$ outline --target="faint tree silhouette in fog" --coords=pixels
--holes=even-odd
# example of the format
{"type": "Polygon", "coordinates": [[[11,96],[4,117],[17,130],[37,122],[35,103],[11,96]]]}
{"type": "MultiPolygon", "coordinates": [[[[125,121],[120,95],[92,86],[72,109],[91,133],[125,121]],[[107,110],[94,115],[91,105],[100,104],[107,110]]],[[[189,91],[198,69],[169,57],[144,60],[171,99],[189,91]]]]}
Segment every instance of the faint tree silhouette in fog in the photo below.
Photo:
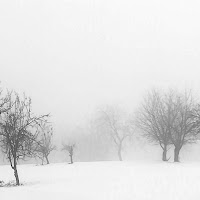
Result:
{"type": "Polygon", "coordinates": [[[74,160],[73,162],[74,149],[76,145],[74,144],[62,144],[62,149],[63,151],[67,151],[69,154],[70,160],[70,164],[73,164],[74,160]]]}
{"type": "Polygon", "coordinates": [[[114,144],[117,150],[118,157],[121,162],[122,160],[122,156],[123,144],[125,140],[127,137],[131,137],[133,133],[133,130],[127,115],[121,108],[113,106],[108,106],[108,105],[103,108],[97,111],[94,121],[94,127],[102,134],[106,134],[108,137],[114,144]]]}
{"type": "Polygon", "coordinates": [[[35,156],[42,160],[42,164],[43,164],[45,158],[47,164],[49,164],[49,158],[48,158],[51,152],[56,149],[56,146],[52,144],[53,134],[53,128],[50,124],[46,123],[41,123],[39,127],[37,139],[35,143],[36,146],[34,152],[35,150],[35,156]]]}
{"type": "Polygon", "coordinates": [[[17,166],[19,159],[24,159],[28,156],[33,156],[33,145],[37,135],[38,124],[45,120],[48,115],[35,116],[32,112],[31,103],[31,99],[24,96],[22,99],[16,92],[10,99],[10,105],[12,105],[11,109],[1,115],[1,132],[0,134],[2,151],[6,154],[8,160],[9,160],[11,167],[14,171],[16,181],[16,185],[20,184],[17,166]]]}

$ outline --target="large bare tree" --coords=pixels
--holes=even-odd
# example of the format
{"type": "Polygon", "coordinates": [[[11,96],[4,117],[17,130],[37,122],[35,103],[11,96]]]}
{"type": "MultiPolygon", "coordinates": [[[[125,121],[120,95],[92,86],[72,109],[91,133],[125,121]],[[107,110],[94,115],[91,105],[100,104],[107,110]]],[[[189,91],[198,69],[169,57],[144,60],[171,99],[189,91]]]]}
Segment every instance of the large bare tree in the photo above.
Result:
{"type": "Polygon", "coordinates": [[[197,130],[197,123],[195,123],[193,112],[194,112],[195,105],[192,97],[191,92],[186,92],[182,93],[171,89],[166,92],[162,92],[157,90],[153,90],[148,94],[143,103],[139,111],[136,122],[137,126],[143,131],[144,135],[149,141],[160,145],[163,150],[163,154],[162,158],[163,162],[168,160],[166,155],[167,151],[169,145],[174,145],[174,162],[179,162],[179,154],[181,149],[185,144],[193,142],[196,140],[197,130]]]}
{"type": "Polygon", "coordinates": [[[133,130],[126,113],[120,108],[121,107],[107,105],[97,111],[95,120],[94,121],[95,126],[101,134],[105,134],[114,144],[117,150],[118,157],[121,162],[122,160],[122,154],[123,144],[125,140],[127,137],[131,137],[133,133],[133,130]]]}
{"type": "Polygon", "coordinates": [[[174,162],[179,162],[179,154],[182,147],[186,144],[195,142],[197,138],[199,124],[197,123],[196,122],[195,110],[196,106],[191,91],[186,91],[182,93],[175,91],[173,91],[173,93],[170,98],[170,100],[168,103],[168,107],[170,107],[171,108],[170,117],[174,119],[172,123],[167,126],[169,126],[171,131],[169,133],[170,139],[175,148],[174,149],[174,162]]]}
{"type": "Polygon", "coordinates": [[[31,99],[25,96],[21,97],[15,92],[10,99],[10,104],[13,106],[6,112],[2,113],[0,126],[1,130],[0,134],[2,151],[5,153],[7,158],[10,163],[11,167],[14,171],[14,175],[16,180],[16,185],[19,185],[20,183],[17,166],[19,159],[23,159],[29,156],[33,156],[32,148],[37,135],[37,128],[40,123],[45,120],[48,115],[44,115],[36,116],[32,113],[31,103],[31,99]]]}
{"type": "Polygon", "coordinates": [[[148,141],[152,143],[159,144],[163,151],[162,155],[162,159],[163,161],[167,161],[168,160],[167,155],[168,147],[170,143],[170,139],[168,130],[166,124],[169,120],[168,116],[166,115],[168,111],[165,102],[165,96],[161,91],[153,89],[144,98],[142,105],[140,107],[138,112],[136,116],[136,126],[141,130],[143,135],[148,141]]]}

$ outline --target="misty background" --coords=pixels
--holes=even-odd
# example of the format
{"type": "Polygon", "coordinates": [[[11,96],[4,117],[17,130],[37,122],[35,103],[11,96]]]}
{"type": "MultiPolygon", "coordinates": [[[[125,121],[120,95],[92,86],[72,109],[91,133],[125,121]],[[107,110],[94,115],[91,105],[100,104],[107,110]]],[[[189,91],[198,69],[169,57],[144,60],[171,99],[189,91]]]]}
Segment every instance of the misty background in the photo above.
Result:
{"type": "MultiPolygon", "coordinates": [[[[111,149],[107,149],[107,145],[96,138],[89,137],[90,131],[89,125],[94,112],[98,106],[108,104],[119,105],[132,113],[138,106],[145,92],[153,87],[164,88],[172,87],[181,88],[191,88],[198,98],[200,91],[200,79],[199,75],[200,55],[200,29],[199,18],[200,2],[195,0],[170,0],[166,2],[157,0],[150,1],[146,0],[135,1],[131,0],[44,0],[1,0],[0,5],[0,75],[1,87],[12,89],[31,97],[33,102],[33,109],[35,113],[50,113],[54,129],[54,140],[58,147],[58,151],[52,153],[51,158],[55,162],[68,160],[63,152],[59,152],[61,143],[73,137],[78,142],[76,160],[82,161],[99,160],[107,160],[118,159],[111,149]],[[109,155],[104,152],[110,151],[109,155]]],[[[146,143],[137,138],[127,145],[132,151],[123,152],[125,160],[141,158],[148,159],[159,159],[160,151],[155,151],[156,146],[140,145],[146,143]]],[[[182,156],[186,159],[194,159],[198,160],[200,148],[191,153],[196,146],[190,147],[186,146],[187,151],[182,156]]]]}

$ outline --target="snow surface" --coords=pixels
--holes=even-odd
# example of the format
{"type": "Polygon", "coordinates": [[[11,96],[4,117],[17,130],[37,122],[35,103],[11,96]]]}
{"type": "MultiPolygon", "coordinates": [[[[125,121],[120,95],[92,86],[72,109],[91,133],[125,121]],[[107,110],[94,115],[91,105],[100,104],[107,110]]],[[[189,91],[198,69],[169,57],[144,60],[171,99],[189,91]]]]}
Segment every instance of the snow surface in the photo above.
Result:
{"type": "MultiPolygon", "coordinates": [[[[41,166],[31,165],[21,165],[18,167],[21,181],[24,185],[18,187],[0,188],[0,199],[11,200],[15,199],[24,200],[39,200],[43,199],[54,200],[58,198],[72,200],[156,200],[193,200],[200,199],[200,163],[174,163],[152,162],[89,162],[85,163],[76,163],[72,165],[65,163],[53,164],[41,166]]],[[[0,166],[0,180],[7,181],[14,180],[12,169],[8,166],[0,166]]]]}

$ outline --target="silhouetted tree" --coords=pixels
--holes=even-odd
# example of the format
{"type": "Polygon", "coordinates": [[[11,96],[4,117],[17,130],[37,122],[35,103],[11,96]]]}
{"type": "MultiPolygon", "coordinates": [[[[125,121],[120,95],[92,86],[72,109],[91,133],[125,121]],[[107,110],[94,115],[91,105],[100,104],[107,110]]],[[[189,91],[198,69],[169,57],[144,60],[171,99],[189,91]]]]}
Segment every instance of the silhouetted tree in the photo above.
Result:
{"type": "Polygon", "coordinates": [[[161,92],[157,90],[152,90],[145,96],[142,104],[140,107],[136,117],[136,126],[141,130],[142,130],[143,135],[148,141],[152,143],[159,144],[163,151],[162,156],[162,160],[164,161],[168,161],[167,157],[168,145],[170,144],[170,140],[169,131],[167,125],[167,123],[171,123],[171,121],[167,114],[169,110],[167,106],[166,105],[166,99],[165,95],[161,92]]]}
{"type": "Polygon", "coordinates": [[[195,105],[193,97],[191,91],[183,92],[185,93],[180,93],[176,91],[174,91],[171,100],[168,105],[172,109],[170,113],[171,118],[172,118],[176,119],[170,124],[169,125],[171,129],[170,135],[170,139],[175,148],[174,149],[174,162],[179,162],[179,154],[182,147],[186,144],[195,142],[197,140],[198,128],[198,123],[196,123],[196,119],[194,114],[195,110],[195,105]]]}
{"type": "Polygon", "coordinates": [[[175,148],[174,149],[174,162],[179,162],[179,154],[181,149],[185,144],[193,142],[196,140],[197,130],[197,124],[194,120],[193,112],[195,105],[190,91],[189,93],[181,93],[175,90],[170,90],[167,92],[161,92],[153,90],[151,93],[149,93],[142,106],[137,117],[136,123],[139,128],[144,132],[143,136],[147,138],[151,142],[159,144],[163,150],[163,161],[167,160],[166,154],[168,145],[173,144],[175,148]]]}
{"type": "Polygon", "coordinates": [[[6,155],[10,163],[11,167],[14,171],[16,181],[16,185],[20,185],[19,177],[17,169],[18,160],[23,159],[28,156],[34,155],[32,150],[34,142],[36,139],[37,127],[40,122],[45,120],[48,115],[35,116],[32,112],[31,105],[31,99],[26,97],[20,98],[18,94],[14,94],[10,99],[10,103],[13,107],[6,112],[1,115],[1,134],[0,132],[2,150],[6,155]]]}

